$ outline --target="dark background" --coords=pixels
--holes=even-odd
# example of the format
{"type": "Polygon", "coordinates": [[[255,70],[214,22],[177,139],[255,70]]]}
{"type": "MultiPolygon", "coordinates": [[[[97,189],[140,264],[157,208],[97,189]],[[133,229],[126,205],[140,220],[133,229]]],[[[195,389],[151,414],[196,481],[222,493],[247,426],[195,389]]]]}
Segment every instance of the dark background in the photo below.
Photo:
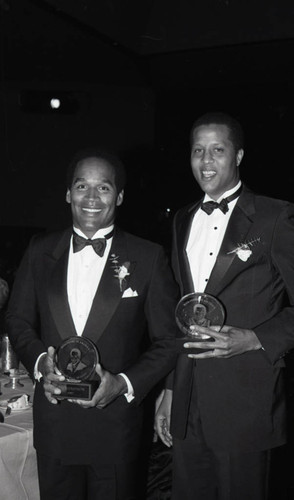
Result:
{"type": "Polygon", "coordinates": [[[194,119],[204,112],[214,110],[227,111],[242,121],[246,136],[246,152],[242,165],[242,177],[251,188],[272,196],[293,200],[294,176],[293,170],[294,92],[293,58],[294,40],[294,5],[287,0],[208,0],[198,1],[152,0],[0,0],[0,98],[0,157],[1,171],[0,226],[27,228],[29,235],[36,228],[55,229],[69,223],[69,208],[65,203],[64,173],[69,160],[78,148],[98,144],[114,149],[125,161],[128,172],[128,183],[124,205],[120,211],[120,222],[127,229],[169,245],[169,226],[174,210],[198,197],[199,191],[190,171],[188,135],[194,119]],[[49,103],[51,97],[60,97],[62,106],[57,110],[51,110],[49,103]]]}
{"type": "MultiPolygon", "coordinates": [[[[118,218],[123,228],[164,244],[169,250],[171,220],[176,209],[198,197],[200,193],[190,173],[188,136],[193,121],[202,113],[215,110],[229,112],[241,121],[245,129],[246,145],[241,171],[244,181],[253,189],[274,197],[294,200],[294,71],[294,3],[286,0],[14,0],[0,0],[0,220],[1,232],[0,275],[12,283],[14,272],[31,235],[36,231],[62,228],[70,222],[70,208],[65,202],[65,169],[72,155],[81,147],[100,145],[116,150],[126,163],[128,175],[125,201],[118,218]],[[49,103],[52,97],[60,98],[62,106],[57,110],[51,110],[49,103]]],[[[283,451],[276,481],[279,498],[291,498],[293,456],[292,431],[294,427],[292,354],[288,358],[289,413],[290,445],[283,451]]]]}

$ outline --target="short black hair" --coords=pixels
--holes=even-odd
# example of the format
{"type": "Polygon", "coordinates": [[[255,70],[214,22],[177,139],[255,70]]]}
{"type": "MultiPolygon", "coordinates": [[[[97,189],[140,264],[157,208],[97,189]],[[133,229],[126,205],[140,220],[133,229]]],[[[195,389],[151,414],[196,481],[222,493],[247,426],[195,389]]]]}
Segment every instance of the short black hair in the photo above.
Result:
{"type": "Polygon", "coordinates": [[[116,154],[111,151],[103,149],[97,148],[87,148],[77,152],[72,159],[67,169],[66,178],[66,184],[68,189],[71,189],[73,181],[75,171],[78,164],[82,161],[89,158],[94,158],[103,160],[113,167],[115,172],[115,182],[118,194],[125,188],[126,180],[126,173],[124,165],[120,159],[116,154]]]}
{"type": "Polygon", "coordinates": [[[244,133],[241,125],[238,120],[237,120],[228,114],[221,112],[210,112],[201,116],[193,123],[190,134],[190,143],[192,146],[193,140],[194,130],[200,126],[213,124],[226,125],[230,132],[230,139],[232,142],[236,152],[240,149],[244,149],[244,133]]]}

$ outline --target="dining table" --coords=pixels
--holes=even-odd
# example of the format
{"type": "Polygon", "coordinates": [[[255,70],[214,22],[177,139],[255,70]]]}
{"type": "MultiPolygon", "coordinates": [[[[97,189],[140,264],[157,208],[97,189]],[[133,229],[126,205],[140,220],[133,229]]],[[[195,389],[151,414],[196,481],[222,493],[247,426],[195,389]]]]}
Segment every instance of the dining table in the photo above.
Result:
{"type": "Polygon", "coordinates": [[[0,500],[40,500],[37,469],[36,453],[33,444],[33,421],[32,410],[34,387],[33,382],[26,373],[18,373],[13,375],[0,373],[0,409],[3,422],[0,423],[0,500]],[[8,400],[16,396],[20,396],[27,393],[29,399],[29,403],[25,409],[12,409],[7,411],[8,400]]]}

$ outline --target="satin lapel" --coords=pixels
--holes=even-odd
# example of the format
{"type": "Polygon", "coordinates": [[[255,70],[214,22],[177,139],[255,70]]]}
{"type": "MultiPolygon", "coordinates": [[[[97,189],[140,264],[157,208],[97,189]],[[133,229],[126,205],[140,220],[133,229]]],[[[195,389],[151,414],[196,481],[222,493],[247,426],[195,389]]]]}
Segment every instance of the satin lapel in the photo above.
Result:
{"type": "Polygon", "coordinates": [[[180,226],[177,232],[177,241],[178,255],[180,274],[181,279],[182,283],[182,294],[184,295],[190,293],[194,291],[194,286],[190,269],[190,267],[186,251],[186,248],[194,215],[198,208],[199,208],[200,202],[197,202],[196,204],[189,208],[185,217],[183,221],[179,221],[180,226]]]}
{"type": "Polygon", "coordinates": [[[112,244],[106,264],[96,293],[93,302],[89,316],[82,335],[85,336],[96,342],[104,332],[115,311],[118,306],[122,296],[119,284],[119,281],[114,272],[114,266],[111,260],[111,256],[117,256],[119,264],[120,265],[129,260],[128,257],[124,234],[123,232],[116,228],[112,244]]]}
{"type": "Polygon", "coordinates": [[[67,230],[64,234],[57,245],[52,255],[45,256],[49,262],[50,260],[51,274],[49,279],[48,296],[49,306],[58,331],[62,339],[63,339],[76,335],[75,329],[69,306],[67,294],[67,271],[69,248],[69,243],[71,234],[71,230],[67,230]]]}
{"type": "Polygon", "coordinates": [[[240,197],[231,216],[218,256],[216,262],[209,279],[205,292],[210,293],[214,295],[218,295],[226,283],[225,279],[236,257],[236,253],[231,251],[236,248],[238,244],[243,242],[246,240],[246,236],[252,225],[252,220],[251,216],[255,210],[253,200],[253,194],[244,188],[244,193],[240,197]]]}

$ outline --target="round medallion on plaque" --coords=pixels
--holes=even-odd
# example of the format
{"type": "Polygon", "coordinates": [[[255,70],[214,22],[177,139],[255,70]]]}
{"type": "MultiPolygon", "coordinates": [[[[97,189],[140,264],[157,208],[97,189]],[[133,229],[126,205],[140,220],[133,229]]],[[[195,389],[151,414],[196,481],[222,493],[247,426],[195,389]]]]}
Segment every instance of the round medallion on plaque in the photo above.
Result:
{"type": "Polygon", "coordinates": [[[176,307],[175,315],[177,324],[184,335],[191,339],[196,337],[200,340],[208,339],[209,336],[197,333],[197,326],[209,327],[210,326],[217,326],[222,327],[225,319],[225,312],[224,308],[218,299],[206,293],[190,293],[181,298],[176,307]]]}
{"type": "Polygon", "coordinates": [[[97,349],[94,343],[89,339],[85,337],[74,336],[67,339],[57,348],[55,356],[55,361],[58,368],[62,375],[64,375],[67,379],[82,380],[89,380],[95,372],[96,365],[99,361],[99,357],[97,349]]]}

